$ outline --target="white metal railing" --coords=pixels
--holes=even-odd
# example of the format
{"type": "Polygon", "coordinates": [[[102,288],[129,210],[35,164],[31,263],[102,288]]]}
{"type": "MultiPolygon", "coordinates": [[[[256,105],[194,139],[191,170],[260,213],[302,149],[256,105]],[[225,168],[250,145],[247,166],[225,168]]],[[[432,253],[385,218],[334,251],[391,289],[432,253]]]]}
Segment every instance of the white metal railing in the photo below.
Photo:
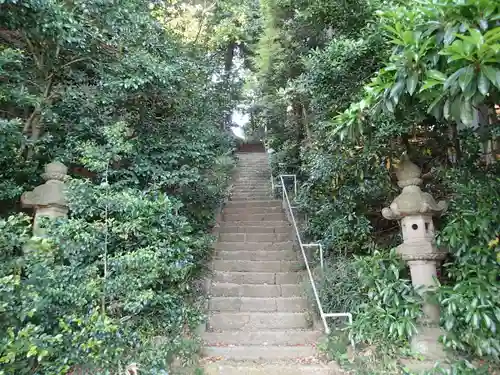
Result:
{"type": "MultiPolygon", "coordinates": [[[[325,313],[322,305],[307,256],[305,248],[319,248],[320,266],[323,271],[324,269],[324,258],[323,247],[321,243],[310,243],[304,244],[302,241],[293,210],[296,207],[292,206],[285,182],[284,178],[293,178],[294,197],[296,197],[298,188],[297,178],[295,174],[283,174],[279,176],[281,185],[283,201],[286,203],[290,220],[294,228],[296,237],[300,247],[309,278],[316,302],[325,331],[329,335],[331,331],[326,318],[334,318],[343,317],[348,319],[349,324],[352,324],[353,319],[351,313],[325,313]]],[[[271,184],[273,197],[275,193],[275,188],[274,177],[271,170],[271,184]]],[[[353,340],[351,340],[351,344],[354,350],[355,345],[353,340]]]]}

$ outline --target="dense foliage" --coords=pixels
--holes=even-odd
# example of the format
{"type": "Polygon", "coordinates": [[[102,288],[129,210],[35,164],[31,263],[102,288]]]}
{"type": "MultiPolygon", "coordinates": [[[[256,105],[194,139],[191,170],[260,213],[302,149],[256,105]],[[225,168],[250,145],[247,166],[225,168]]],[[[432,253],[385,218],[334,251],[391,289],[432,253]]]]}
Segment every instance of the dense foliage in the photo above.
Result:
{"type": "Polygon", "coordinates": [[[355,313],[350,333],[356,341],[377,344],[406,344],[414,333],[421,300],[411,285],[407,268],[394,254],[393,247],[401,242],[399,226],[382,218],[381,211],[398,193],[394,171],[403,152],[423,169],[425,188],[437,199],[447,199],[451,205],[448,213],[437,221],[439,245],[448,247],[450,255],[440,270],[440,283],[435,296],[441,303],[445,345],[460,352],[495,360],[500,356],[499,326],[500,322],[498,237],[500,229],[498,148],[500,125],[496,111],[500,90],[499,5],[497,1],[473,0],[420,1],[409,6],[406,2],[262,0],[263,31],[259,42],[253,90],[259,94],[253,109],[253,128],[267,128],[266,143],[273,151],[273,173],[296,173],[301,180],[298,204],[308,218],[304,234],[309,240],[322,242],[330,259],[319,285],[336,285],[327,292],[321,292],[324,305],[333,311],[349,310],[355,313]],[[357,280],[352,277],[354,270],[359,270],[357,280]]]}
{"type": "Polygon", "coordinates": [[[209,231],[216,208],[223,197],[233,162],[231,155],[232,139],[224,128],[225,116],[233,108],[240,84],[230,68],[225,70],[227,39],[234,30],[222,30],[215,36],[209,34],[221,10],[218,6],[202,14],[190,12],[197,5],[129,0],[25,1],[0,1],[0,198],[1,205],[0,274],[0,374],[65,374],[82,367],[116,372],[136,362],[144,373],[170,369],[173,360],[190,361],[197,347],[192,331],[203,319],[195,283],[209,254],[211,238],[209,231]],[[68,193],[71,218],[47,224],[45,239],[32,239],[31,219],[18,213],[20,194],[40,184],[44,165],[54,159],[69,166],[68,193]],[[205,27],[197,31],[197,39],[191,38],[191,29],[171,26],[194,18],[205,27]]]}
{"type": "Polygon", "coordinates": [[[0,374],[67,374],[82,366],[114,372],[138,363],[145,373],[171,368],[174,360],[189,361],[197,349],[193,329],[203,320],[195,282],[209,254],[214,209],[223,198],[233,161],[230,153],[234,143],[227,133],[234,104],[242,99],[243,83],[238,64],[253,70],[246,80],[252,127],[259,136],[265,129],[267,146],[273,149],[273,173],[296,173],[301,181],[297,204],[307,218],[303,236],[323,243],[328,260],[326,270],[319,274],[320,295],[327,310],[354,312],[349,334],[355,341],[383,346],[406,345],[415,331],[421,300],[411,285],[408,270],[392,249],[401,242],[398,224],[383,219],[380,212],[398,193],[394,171],[403,152],[423,168],[425,187],[435,198],[450,201],[448,214],[436,221],[439,245],[449,249],[449,256],[440,269],[440,284],[433,293],[442,306],[443,344],[456,351],[494,360],[500,356],[499,243],[500,223],[500,174],[498,160],[500,72],[500,5],[494,0],[424,0],[416,3],[370,0],[325,1],[281,0],[199,2],[195,1],[81,0],[0,0],[0,280],[0,374]],[[31,218],[23,214],[19,195],[43,182],[40,176],[46,163],[56,160],[69,166],[68,189],[69,219],[46,223],[45,238],[32,238],[31,218]]]}

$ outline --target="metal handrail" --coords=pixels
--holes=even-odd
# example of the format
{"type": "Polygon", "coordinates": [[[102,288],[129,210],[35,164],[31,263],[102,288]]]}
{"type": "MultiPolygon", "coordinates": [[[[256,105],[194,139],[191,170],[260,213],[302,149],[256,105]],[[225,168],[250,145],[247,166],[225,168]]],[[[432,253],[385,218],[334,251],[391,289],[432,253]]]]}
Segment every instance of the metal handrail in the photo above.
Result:
{"type": "MultiPolygon", "coordinates": [[[[352,324],[353,318],[351,313],[325,313],[322,306],[314,279],[306,253],[305,248],[314,247],[319,248],[320,254],[320,266],[323,271],[324,267],[324,255],[322,243],[312,243],[304,244],[302,241],[293,210],[294,207],[291,204],[284,180],[284,178],[294,178],[294,197],[297,197],[298,186],[296,174],[282,174],[279,176],[281,183],[283,201],[286,202],[288,208],[288,212],[295,230],[296,237],[299,244],[306,267],[317,305],[326,334],[330,334],[331,331],[326,318],[345,317],[348,319],[349,324],[352,324]]],[[[271,173],[271,182],[273,197],[275,192],[274,176],[270,165],[271,173]]],[[[355,348],[355,344],[353,339],[351,339],[351,344],[354,351],[355,348]]],[[[268,155],[267,147],[265,147],[266,153],[268,155]]]]}

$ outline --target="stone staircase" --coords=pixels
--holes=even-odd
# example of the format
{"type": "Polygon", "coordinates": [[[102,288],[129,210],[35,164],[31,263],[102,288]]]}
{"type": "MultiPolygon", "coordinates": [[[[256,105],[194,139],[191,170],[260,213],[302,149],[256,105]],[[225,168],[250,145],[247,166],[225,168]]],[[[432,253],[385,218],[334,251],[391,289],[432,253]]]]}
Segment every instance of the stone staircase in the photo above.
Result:
{"type": "Polygon", "coordinates": [[[213,276],[209,292],[209,318],[206,331],[203,336],[205,345],[203,354],[205,373],[209,375],[332,375],[340,373],[318,360],[315,345],[323,332],[313,329],[312,315],[307,311],[308,305],[300,284],[303,266],[298,260],[298,254],[293,247],[294,235],[283,211],[281,200],[271,199],[267,157],[265,153],[241,153],[237,176],[234,182],[231,199],[225,206],[212,266],[213,276]]]}

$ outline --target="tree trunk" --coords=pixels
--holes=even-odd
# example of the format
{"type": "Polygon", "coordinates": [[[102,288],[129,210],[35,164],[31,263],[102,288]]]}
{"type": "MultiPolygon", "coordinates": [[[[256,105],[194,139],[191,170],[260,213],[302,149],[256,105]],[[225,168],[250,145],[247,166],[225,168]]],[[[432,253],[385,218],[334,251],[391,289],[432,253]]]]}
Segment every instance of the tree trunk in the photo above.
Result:
{"type": "Polygon", "coordinates": [[[299,100],[295,99],[293,102],[292,106],[293,120],[294,130],[297,148],[296,149],[295,156],[297,164],[297,173],[301,165],[301,153],[300,155],[302,145],[305,138],[304,133],[304,121],[303,114],[304,108],[302,104],[299,100]]]}
{"type": "Polygon", "coordinates": [[[450,124],[450,136],[451,140],[454,150],[455,154],[455,158],[454,163],[459,163],[462,157],[460,142],[458,135],[458,132],[457,125],[454,121],[454,123],[450,124]]]}
{"type": "Polygon", "coordinates": [[[493,156],[492,144],[490,124],[490,111],[488,105],[481,105],[478,109],[478,122],[479,126],[478,131],[480,139],[482,143],[482,151],[485,164],[488,165],[492,164],[496,160],[493,156]]]}
{"type": "Polygon", "coordinates": [[[230,105],[232,98],[232,94],[230,88],[231,86],[232,70],[234,63],[234,58],[235,44],[232,40],[227,46],[225,54],[224,63],[224,75],[225,75],[224,79],[227,90],[227,109],[222,124],[222,129],[229,129],[231,125],[231,120],[232,114],[229,110],[230,105]]]}

